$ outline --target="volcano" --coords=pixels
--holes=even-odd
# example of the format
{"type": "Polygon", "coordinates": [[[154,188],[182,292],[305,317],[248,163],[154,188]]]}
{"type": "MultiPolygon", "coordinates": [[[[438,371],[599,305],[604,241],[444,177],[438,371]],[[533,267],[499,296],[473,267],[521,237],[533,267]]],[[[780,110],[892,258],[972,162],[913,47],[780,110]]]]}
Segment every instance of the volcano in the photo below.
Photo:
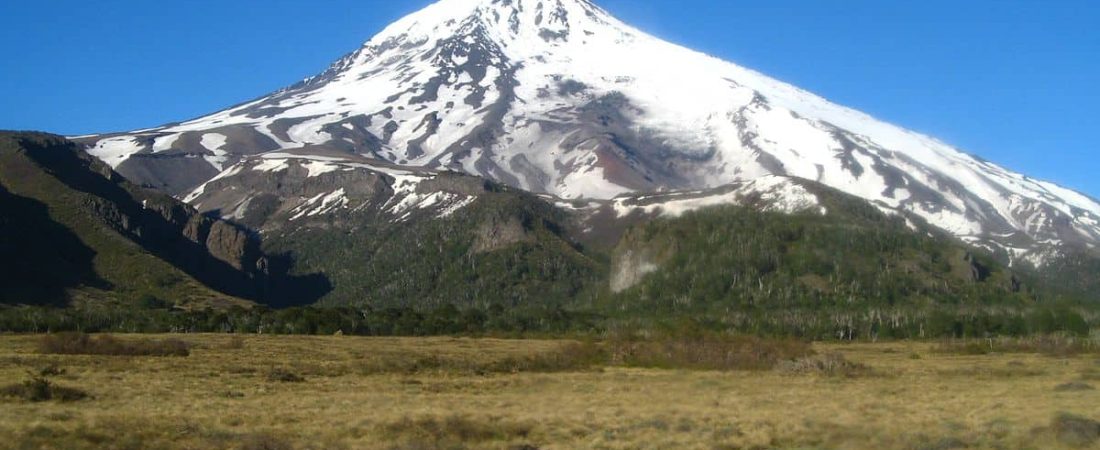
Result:
{"type": "MultiPolygon", "coordinates": [[[[789,181],[776,195],[796,191],[789,183],[816,182],[864,200],[885,212],[921,220],[968,243],[1005,256],[1009,261],[1039,265],[1065,247],[1092,250],[1100,240],[1100,203],[1086,195],[1002,168],[937,140],[873,118],[754,71],[656,38],[620,21],[588,0],[442,0],[395,22],[323,72],[274,93],[201,118],[155,128],[78,138],[89,151],[129,178],[163,190],[206,210],[239,211],[264,190],[255,187],[257,176],[275,176],[287,170],[302,170],[306,178],[332,172],[363,170],[387,174],[394,192],[410,192],[409,177],[456,171],[560,200],[606,201],[657,194],[671,199],[758,184],[775,187],[777,179],[789,181]],[[252,186],[226,197],[225,188],[246,174],[252,186]],[[208,188],[211,181],[220,182],[219,193],[208,188]]],[[[331,191],[299,196],[324,208],[309,210],[318,214],[355,206],[333,185],[331,191]]],[[[454,209],[469,199],[460,196],[437,197],[431,205],[454,209]]],[[[419,190],[420,201],[432,195],[419,190]]]]}

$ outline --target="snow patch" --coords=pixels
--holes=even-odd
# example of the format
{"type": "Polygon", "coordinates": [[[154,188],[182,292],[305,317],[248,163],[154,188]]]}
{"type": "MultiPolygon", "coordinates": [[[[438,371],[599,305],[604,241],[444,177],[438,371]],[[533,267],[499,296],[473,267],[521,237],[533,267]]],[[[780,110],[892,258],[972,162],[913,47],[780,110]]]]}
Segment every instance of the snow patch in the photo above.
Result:
{"type": "Polygon", "coordinates": [[[228,159],[228,153],[224,148],[228,140],[227,136],[216,133],[207,133],[202,136],[199,144],[214,154],[212,155],[205,155],[204,159],[221,172],[228,159]]]}
{"type": "Polygon", "coordinates": [[[479,198],[475,196],[464,196],[464,197],[441,209],[437,217],[440,218],[444,218],[449,217],[460,210],[468,206],[479,198]]]}
{"type": "Polygon", "coordinates": [[[280,172],[289,169],[289,160],[285,159],[271,159],[265,158],[254,166],[251,169],[255,171],[268,172],[280,172]]]}
{"type": "Polygon", "coordinates": [[[153,145],[152,150],[155,152],[160,152],[170,150],[175,142],[180,138],[180,134],[169,134],[155,139],[153,145]]]}
{"type": "Polygon", "coordinates": [[[104,139],[99,141],[92,147],[87,150],[87,152],[103,161],[115,169],[123,162],[133,154],[142,150],[143,146],[138,143],[136,138],[128,136],[119,137],[104,139]]]}
{"type": "Polygon", "coordinates": [[[705,195],[696,192],[682,193],[665,196],[646,196],[634,198],[621,198],[613,201],[613,208],[619,218],[638,212],[649,215],[658,214],[663,217],[679,217],[686,213],[710,207],[726,205],[745,205],[748,201],[757,200],[762,210],[790,214],[814,210],[822,216],[828,212],[821,206],[818,198],[803,187],[783,177],[766,177],[753,180],[725,193],[705,195]],[[654,198],[668,197],[663,201],[653,201],[654,198]],[[631,204],[627,202],[644,202],[644,205],[631,204]]]}
{"type": "Polygon", "coordinates": [[[341,165],[320,161],[310,161],[300,165],[309,171],[307,177],[315,177],[324,174],[344,169],[341,165]]]}

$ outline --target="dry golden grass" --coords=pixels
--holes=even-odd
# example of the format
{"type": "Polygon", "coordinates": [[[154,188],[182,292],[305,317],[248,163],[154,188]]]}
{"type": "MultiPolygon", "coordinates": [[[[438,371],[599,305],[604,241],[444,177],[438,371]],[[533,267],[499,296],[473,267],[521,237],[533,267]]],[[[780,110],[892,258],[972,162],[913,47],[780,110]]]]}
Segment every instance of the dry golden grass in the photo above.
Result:
{"type": "MultiPolygon", "coordinates": [[[[31,374],[49,373],[55,383],[85,390],[92,398],[75,402],[32,402],[0,397],[0,448],[367,449],[493,448],[506,449],[638,448],[701,449],[738,448],[939,449],[962,448],[1075,448],[1097,444],[1100,427],[1100,390],[1056,390],[1067,383],[1094,383],[1100,368],[1095,356],[1052,357],[1033,354],[956,355],[933,351],[934,344],[905,343],[814,346],[820,356],[838,354],[867,368],[859,377],[833,376],[818,370],[698,371],[610,367],[562,371],[557,364],[533,364],[571,344],[561,342],[422,338],[299,337],[193,335],[175,336],[192,344],[190,356],[173,358],[39,354],[35,349],[40,336],[0,336],[0,384],[20,383],[31,374]],[[282,382],[271,374],[299,375],[304,382],[282,382]]],[[[120,336],[119,340],[141,340],[146,337],[120,336]]]]}

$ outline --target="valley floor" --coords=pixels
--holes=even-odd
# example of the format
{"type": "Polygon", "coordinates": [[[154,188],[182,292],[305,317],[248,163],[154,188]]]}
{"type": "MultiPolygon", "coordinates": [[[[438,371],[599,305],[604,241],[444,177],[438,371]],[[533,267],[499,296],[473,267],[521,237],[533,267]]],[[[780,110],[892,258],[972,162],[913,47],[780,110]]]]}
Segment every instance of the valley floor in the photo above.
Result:
{"type": "MultiPolygon", "coordinates": [[[[613,448],[874,448],[1067,448],[1097,444],[1100,431],[1088,418],[1100,418],[1100,391],[1087,389],[1100,381],[1100,364],[1095,355],[1063,358],[1026,354],[963,356],[935,352],[933,343],[897,343],[814,346],[818,352],[838,352],[872,370],[854,377],[762,371],[717,372],[613,367],[556,372],[498,370],[501,362],[554,350],[565,344],[556,341],[437,338],[283,337],[267,336],[171,335],[194,344],[189,357],[67,356],[38,354],[36,336],[0,336],[0,384],[16,384],[45,372],[53,385],[85,390],[91,398],[70,402],[38,402],[0,397],[0,448],[239,448],[246,449],[469,448],[532,449],[613,448]]],[[[122,336],[123,341],[150,337],[122,336]]]]}

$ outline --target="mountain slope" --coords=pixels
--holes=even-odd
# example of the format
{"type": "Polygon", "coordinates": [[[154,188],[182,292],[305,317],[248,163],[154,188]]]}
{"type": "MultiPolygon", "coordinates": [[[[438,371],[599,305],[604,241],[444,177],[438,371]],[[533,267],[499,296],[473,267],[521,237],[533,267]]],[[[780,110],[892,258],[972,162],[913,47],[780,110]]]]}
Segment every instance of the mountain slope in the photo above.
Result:
{"type": "Polygon", "coordinates": [[[5,256],[0,264],[2,303],[41,304],[61,304],[72,301],[113,300],[128,302],[152,299],[191,307],[245,304],[240,298],[269,302],[280,297],[271,292],[296,285],[301,281],[284,277],[280,271],[283,260],[260,253],[259,244],[245,228],[199,214],[194,209],[162,193],[134,186],[101,162],[81,152],[77,146],[58,137],[44,134],[0,132],[0,201],[4,218],[0,222],[0,246],[5,256]]]}
{"type": "Polygon", "coordinates": [[[600,311],[612,317],[651,317],[666,313],[718,319],[756,309],[774,312],[793,308],[857,310],[877,306],[914,308],[1025,307],[1062,298],[1029,271],[1017,271],[931,227],[917,216],[888,215],[857,198],[809,180],[771,176],[709,190],[624,196],[611,200],[563,200],[547,195],[538,196],[454,172],[414,171],[375,164],[277,152],[243,164],[208,184],[190,200],[202,209],[219,212],[259,231],[269,251],[292,254],[301,271],[326,273],[335,287],[323,304],[428,309],[449,305],[482,309],[496,305],[512,308],[564,307],[581,311],[600,311]]]}
{"type": "MultiPolygon", "coordinates": [[[[6,259],[8,279],[1,290],[7,303],[27,303],[28,292],[43,300],[51,293],[82,301],[116,299],[128,305],[152,297],[195,307],[235,302],[202,284],[218,286],[225,278],[210,278],[210,266],[220,273],[230,261],[242,269],[228,270],[297,302],[355,306],[354,320],[431,312],[478,320],[519,320],[507,329],[541,330],[572,322],[581,327],[662,326],[681,320],[701,320],[716,327],[823,336],[877,335],[880,329],[902,336],[923,335],[927,322],[950,332],[958,321],[937,319],[966,316],[984,332],[1023,333],[1021,319],[1069,301],[1078,308],[1096,303],[1093,283],[1085,279],[1081,289],[1051,289],[1048,279],[1009,267],[930,227],[917,216],[888,215],[863,200],[809,180],[771,176],[708,190],[624,196],[611,200],[565,200],[536,195],[464,174],[399,168],[376,163],[283,153],[241,163],[191,198],[195,204],[248,225],[264,242],[248,250],[241,239],[195,240],[190,223],[212,220],[163,195],[129,184],[103,164],[56,137],[7,133],[0,142],[0,205],[13,214],[0,221],[0,232],[21,238],[0,240],[0,247],[29,257],[6,259]],[[201,242],[208,265],[189,263],[178,252],[201,242]],[[273,270],[276,253],[296,264],[288,274],[273,270]],[[310,286],[323,273],[324,289],[309,296],[296,286],[310,286]]],[[[1059,259],[1061,267],[1091,269],[1096,259],[1059,259]]],[[[233,231],[244,229],[218,221],[233,231]]]]}
{"type": "MultiPolygon", "coordinates": [[[[587,288],[599,286],[606,270],[598,254],[584,251],[567,228],[571,217],[529,194],[490,186],[479,192],[469,205],[448,214],[446,207],[422,209],[400,221],[395,221],[385,210],[367,209],[324,216],[279,232],[264,234],[269,250],[292,253],[304,270],[326,273],[335,288],[322,302],[329,305],[348,304],[377,308],[390,307],[432,308],[447,305],[483,308],[498,305],[513,308],[569,305],[587,288]]],[[[461,183],[477,183],[464,177],[461,183]]]]}

